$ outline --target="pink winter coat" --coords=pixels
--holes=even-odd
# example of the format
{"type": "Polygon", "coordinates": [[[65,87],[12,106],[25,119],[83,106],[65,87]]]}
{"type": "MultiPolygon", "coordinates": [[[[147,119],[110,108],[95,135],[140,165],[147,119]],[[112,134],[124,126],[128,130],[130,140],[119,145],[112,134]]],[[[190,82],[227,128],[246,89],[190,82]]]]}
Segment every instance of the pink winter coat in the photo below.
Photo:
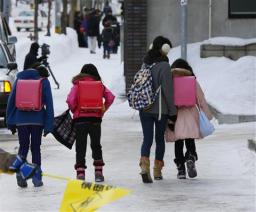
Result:
{"type": "MultiPolygon", "coordinates": [[[[177,119],[175,125],[175,129],[173,133],[167,126],[166,130],[165,135],[166,142],[173,142],[180,139],[192,138],[197,139],[202,138],[199,131],[199,114],[198,110],[196,106],[192,106],[194,107],[179,107],[178,110],[177,115],[177,119]]],[[[212,115],[210,111],[207,103],[205,99],[204,94],[198,82],[197,81],[196,86],[197,104],[206,115],[210,121],[212,119],[212,115]]]]}
{"type": "Polygon", "coordinates": [[[103,92],[104,104],[105,110],[101,112],[80,112],[77,107],[78,105],[78,82],[81,81],[91,81],[96,80],[92,77],[84,74],[80,74],[73,78],[72,83],[73,81],[73,86],[71,89],[70,93],[69,93],[66,101],[69,107],[73,114],[73,117],[74,119],[82,117],[102,117],[106,111],[111,105],[113,102],[115,98],[115,97],[111,91],[104,86],[104,94],[103,92]]]}

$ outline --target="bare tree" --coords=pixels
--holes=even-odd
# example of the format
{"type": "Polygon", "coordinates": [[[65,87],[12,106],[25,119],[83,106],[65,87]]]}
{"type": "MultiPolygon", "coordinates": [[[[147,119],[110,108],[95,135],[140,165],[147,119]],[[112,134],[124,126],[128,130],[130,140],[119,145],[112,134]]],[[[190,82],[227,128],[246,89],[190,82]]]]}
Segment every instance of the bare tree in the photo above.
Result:
{"type": "Polygon", "coordinates": [[[34,0],[35,2],[35,6],[34,21],[34,37],[36,42],[38,42],[38,10],[39,0],[34,0]]]}
{"type": "Polygon", "coordinates": [[[63,34],[67,34],[66,30],[67,24],[67,11],[68,1],[66,0],[62,0],[63,4],[63,9],[61,19],[61,31],[63,34]]]}
{"type": "Polygon", "coordinates": [[[47,28],[47,32],[46,36],[51,36],[50,30],[51,26],[51,14],[52,4],[52,0],[48,0],[48,19],[47,28]]]}
{"type": "Polygon", "coordinates": [[[77,0],[72,0],[71,3],[71,8],[69,16],[69,26],[73,28],[74,28],[74,19],[75,13],[77,10],[77,0]]]}

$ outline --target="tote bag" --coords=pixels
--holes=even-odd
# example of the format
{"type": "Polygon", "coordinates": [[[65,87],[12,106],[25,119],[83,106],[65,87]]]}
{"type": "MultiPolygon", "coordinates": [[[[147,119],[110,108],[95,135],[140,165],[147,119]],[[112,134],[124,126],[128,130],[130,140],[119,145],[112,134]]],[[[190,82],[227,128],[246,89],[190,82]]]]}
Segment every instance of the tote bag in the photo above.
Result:
{"type": "Polygon", "coordinates": [[[210,135],[214,132],[215,129],[213,125],[209,120],[206,115],[203,111],[199,109],[199,125],[200,133],[203,138],[210,135]]]}
{"type": "Polygon", "coordinates": [[[73,126],[73,120],[69,112],[69,110],[66,110],[65,112],[58,116],[54,118],[54,128],[52,133],[55,138],[55,139],[68,148],[71,149],[75,141],[76,134],[75,129],[73,126]]]}

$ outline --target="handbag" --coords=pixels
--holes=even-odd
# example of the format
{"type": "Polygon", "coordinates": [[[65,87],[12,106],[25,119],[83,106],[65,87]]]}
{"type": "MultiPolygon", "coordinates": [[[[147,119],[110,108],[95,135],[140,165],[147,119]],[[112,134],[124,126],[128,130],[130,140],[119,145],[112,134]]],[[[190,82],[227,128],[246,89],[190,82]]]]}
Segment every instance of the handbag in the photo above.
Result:
{"type": "Polygon", "coordinates": [[[199,108],[201,107],[197,107],[199,112],[199,127],[200,133],[203,138],[212,134],[215,130],[214,126],[213,125],[207,117],[205,113],[199,108]]]}
{"type": "Polygon", "coordinates": [[[110,40],[108,43],[108,46],[111,48],[113,48],[115,44],[114,40],[110,40]]]}
{"type": "Polygon", "coordinates": [[[76,135],[75,129],[73,126],[73,120],[69,112],[70,111],[69,109],[65,111],[65,112],[58,116],[54,118],[54,128],[52,133],[55,138],[55,139],[68,148],[71,149],[75,141],[76,135]]]}

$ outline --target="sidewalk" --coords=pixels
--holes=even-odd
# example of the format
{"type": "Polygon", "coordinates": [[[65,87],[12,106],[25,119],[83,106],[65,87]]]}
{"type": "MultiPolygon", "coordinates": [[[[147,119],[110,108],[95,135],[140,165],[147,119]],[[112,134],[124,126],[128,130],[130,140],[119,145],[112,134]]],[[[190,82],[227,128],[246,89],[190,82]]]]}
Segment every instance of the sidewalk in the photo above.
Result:
{"type": "MultiPolygon", "coordinates": [[[[173,161],[174,156],[172,143],[166,145],[165,165],[163,173],[164,181],[156,181],[152,184],[146,185],[142,183],[139,174],[139,164],[140,147],[142,138],[141,127],[137,117],[125,116],[118,117],[114,115],[119,111],[118,105],[115,105],[103,122],[102,129],[102,138],[103,152],[106,165],[104,168],[105,183],[130,189],[132,190],[132,194],[102,208],[100,211],[137,211],[198,211],[202,212],[215,211],[255,211],[256,207],[255,202],[255,164],[256,154],[247,149],[247,139],[252,138],[255,127],[255,123],[251,123],[232,125],[221,125],[212,136],[202,141],[197,141],[197,148],[199,159],[197,163],[198,176],[196,179],[176,180],[176,170],[173,161]]],[[[14,176],[4,175],[0,175],[0,211],[52,211],[58,211],[67,182],[44,177],[44,186],[41,188],[33,188],[31,180],[27,189],[21,189],[16,186],[16,181],[14,176]]],[[[48,137],[43,141],[42,150],[42,155],[43,171],[46,173],[74,178],[75,174],[73,168],[75,157],[74,149],[71,151],[57,143],[52,137],[48,137]]],[[[91,151],[88,145],[86,180],[90,182],[94,180],[93,170],[91,156],[91,151]]],[[[18,145],[17,141],[0,141],[1,148],[11,151],[18,145]]],[[[153,162],[153,150],[152,152],[151,162],[153,162]]]]}

